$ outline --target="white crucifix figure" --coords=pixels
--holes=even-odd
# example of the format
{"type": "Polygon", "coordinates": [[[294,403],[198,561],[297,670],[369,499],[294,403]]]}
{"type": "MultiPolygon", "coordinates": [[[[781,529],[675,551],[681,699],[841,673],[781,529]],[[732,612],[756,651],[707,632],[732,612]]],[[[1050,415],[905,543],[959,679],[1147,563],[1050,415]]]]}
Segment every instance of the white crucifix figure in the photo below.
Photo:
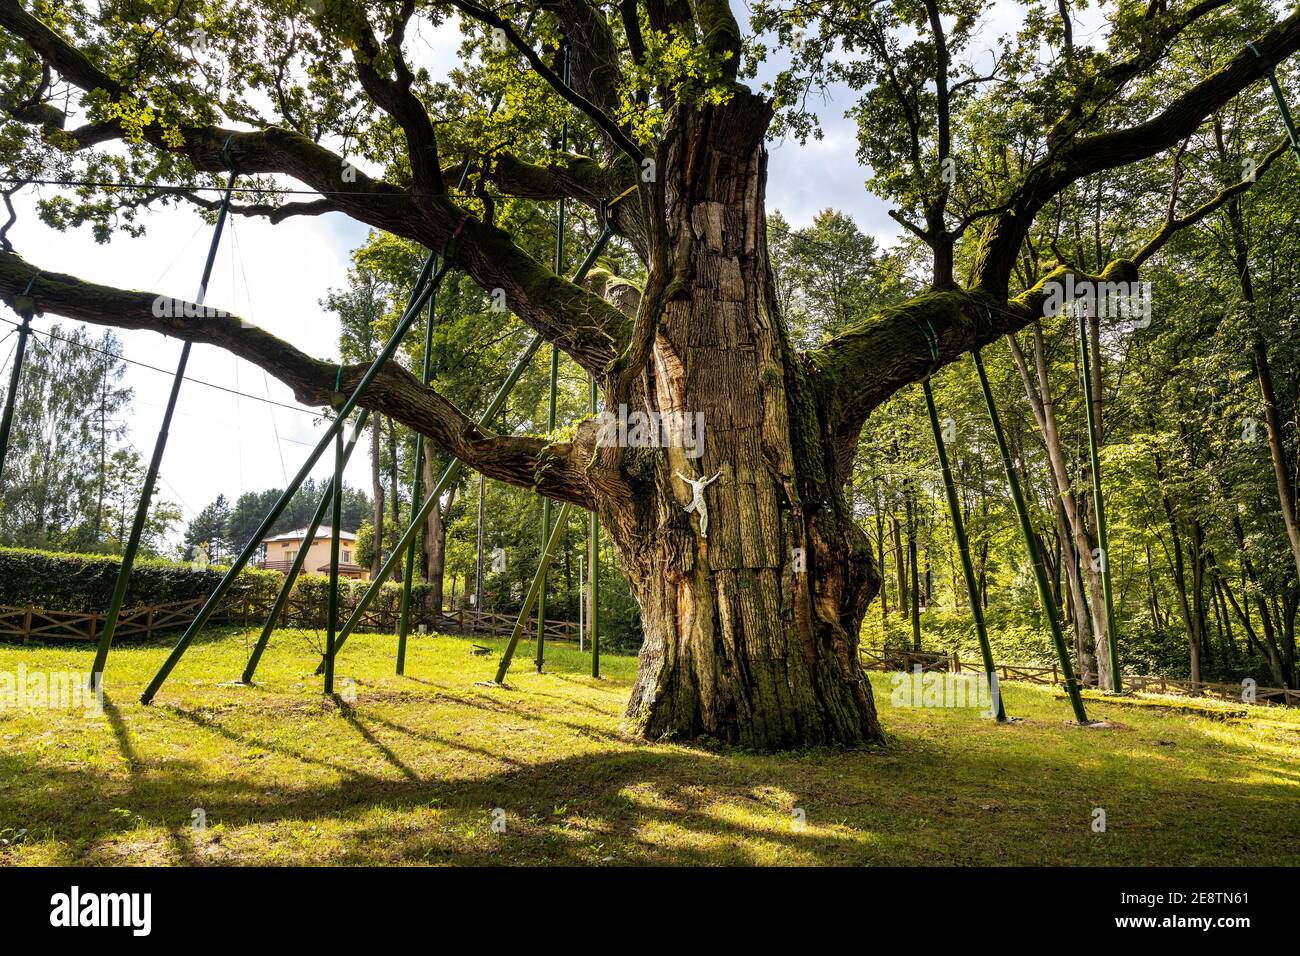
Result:
{"type": "Polygon", "coordinates": [[[710,478],[690,479],[678,472],[674,472],[680,479],[692,488],[692,502],[684,507],[687,513],[696,512],[699,518],[701,538],[707,538],[707,533],[709,520],[706,502],[704,496],[704,490],[721,476],[720,471],[710,478]]]}

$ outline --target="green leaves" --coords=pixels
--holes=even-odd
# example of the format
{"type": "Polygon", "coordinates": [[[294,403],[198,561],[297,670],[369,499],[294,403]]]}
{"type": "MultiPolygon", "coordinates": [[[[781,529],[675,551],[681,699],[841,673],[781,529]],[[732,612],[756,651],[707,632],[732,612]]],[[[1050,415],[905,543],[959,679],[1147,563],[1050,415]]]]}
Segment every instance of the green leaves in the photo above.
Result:
{"type": "Polygon", "coordinates": [[[620,118],[631,124],[634,140],[644,145],[652,142],[662,133],[666,104],[677,103],[691,109],[698,109],[727,102],[732,94],[730,83],[726,80],[724,66],[732,60],[732,52],[714,53],[676,26],[667,32],[647,28],[642,30],[645,47],[644,63],[628,63],[625,86],[621,89],[620,118]]]}

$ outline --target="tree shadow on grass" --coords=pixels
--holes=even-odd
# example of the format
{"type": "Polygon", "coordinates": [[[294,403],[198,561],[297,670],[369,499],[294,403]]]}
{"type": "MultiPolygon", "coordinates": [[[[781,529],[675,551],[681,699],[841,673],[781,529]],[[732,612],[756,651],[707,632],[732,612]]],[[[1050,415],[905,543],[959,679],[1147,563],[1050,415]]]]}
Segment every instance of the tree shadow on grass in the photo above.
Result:
{"type": "MultiPolygon", "coordinates": [[[[603,741],[596,751],[547,759],[510,751],[508,739],[499,754],[359,709],[340,716],[347,727],[383,755],[391,773],[366,772],[175,707],[157,712],[218,735],[241,749],[262,748],[301,765],[303,772],[292,780],[260,781],[256,770],[231,771],[216,763],[152,756],[129,727],[133,713],[105,706],[113,736],[131,770],[126,780],[45,764],[26,753],[2,756],[5,777],[34,784],[18,791],[21,825],[89,846],[128,837],[131,825],[109,813],[86,813],[86,805],[125,806],[145,820],[167,820],[171,858],[183,863],[203,862],[179,825],[196,805],[205,808],[209,823],[234,827],[326,819],[343,822],[343,862],[414,862],[587,864],[604,862],[697,863],[809,862],[834,864],[1097,863],[1247,863],[1300,858],[1300,809],[1293,784],[1210,779],[1172,754],[1160,761],[1127,758],[1080,764],[1067,749],[1026,751],[994,738],[937,748],[932,741],[903,737],[890,752],[840,751],[767,755],[603,741]],[[451,747],[497,763],[450,779],[422,778],[414,768],[451,747]],[[378,808],[415,814],[437,808],[437,824],[378,824],[370,813],[378,808]],[[1095,835],[1089,826],[1093,807],[1106,808],[1111,830],[1095,835]],[[491,810],[506,810],[506,833],[491,833],[491,810]],[[797,830],[791,814],[802,809],[808,827],[797,830]],[[376,726],[399,736],[379,740],[376,726]]],[[[1223,758],[1246,758],[1249,749],[1223,743],[1223,758]]]]}

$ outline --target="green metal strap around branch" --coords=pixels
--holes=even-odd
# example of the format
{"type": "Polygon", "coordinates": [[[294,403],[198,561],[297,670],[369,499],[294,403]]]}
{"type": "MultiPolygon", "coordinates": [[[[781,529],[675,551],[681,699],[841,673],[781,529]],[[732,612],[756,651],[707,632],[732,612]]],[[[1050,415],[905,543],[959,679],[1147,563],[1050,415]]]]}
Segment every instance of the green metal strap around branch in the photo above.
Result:
{"type": "Polygon", "coordinates": [[[513,628],[511,635],[496,672],[495,683],[503,684],[508,670],[520,638],[545,582],[545,570],[552,561],[572,506],[566,502],[561,505],[554,525],[550,532],[540,558],[538,571],[534,576],[522,608],[513,628]]]}
{"type": "Polygon", "coordinates": [[[1057,608],[1049,586],[1038,543],[1034,534],[1027,507],[979,351],[975,349],[972,354],[1004,467],[1020,528],[1031,562],[1040,600],[1044,607],[1054,645],[1062,671],[1062,675],[1076,720],[1082,724],[1088,721],[1065,641],[1057,608]]]}
{"type": "Polygon", "coordinates": [[[951,470],[929,379],[921,381],[945,488],[950,517],[957,542],[979,645],[994,709],[995,718],[999,723],[1007,720],[987,631],[980,592],[970,554],[970,550],[955,483],[951,470]]]}
{"type": "Polygon", "coordinates": [[[1099,456],[1099,430],[1094,400],[1088,331],[1088,318],[1084,309],[1079,309],[1079,334],[1082,378],[1087,420],[1091,473],[1100,558],[1106,632],[1104,636],[1109,659],[1109,677],[1113,694],[1123,690],[1117,649],[1118,637],[1114,608],[1107,526],[1099,456]]]}
{"type": "MultiPolygon", "coordinates": [[[[102,682],[103,674],[129,584],[169,436],[169,432],[191,351],[191,343],[187,341],[183,345],[153,451],[140,494],[134,519],[125,545],[92,668],[91,687],[98,687],[102,682]]],[[[228,137],[222,153],[229,170],[229,177],[210,243],[195,304],[204,305],[208,286],[228,214],[237,175],[229,160],[228,137]]]]}
{"type": "Polygon", "coordinates": [[[141,696],[141,703],[149,704],[193,639],[205,624],[261,542],[331,442],[383,365],[390,360],[419,313],[432,290],[440,283],[449,265],[446,257],[434,272],[435,255],[429,254],[416,281],[416,288],[421,290],[408,307],[389,340],[363,375],[357,386],[339,409],[335,417],[285,491],[264,517],[262,522],[212,593],[141,696]]]}
{"type": "MultiPolygon", "coordinates": [[[[259,662],[281,613],[287,603],[297,578],[301,571],[310,549],[305,546],[299,548],[287,573],[248,661],[241,679],[242,683],[251,684],[259,662]]],[[[305,544],[314,541],[316,533],[333,502],[333,480],[332,477],[303,536],[305,544]]],[[[348,462],[368,419],[369,412],[364,408],[358,416],[344,451],[344,466],[348,462]]]]}
{"type": "MultiPolygon", "coordinates": [[[[343,646],[378,593],[382,585],[392,573],[402,552],[448,488],[454,485],[465,465],[457,458],[449,464],[435,486],[412,517],[408,526],[377,574],[373,578],[339,633],[336,650],[343,646]]],[[[535,335],[477,421],[482,428],[496,417],[543,342],[542,335],[535,335]]],[[[601,233],[574,275],[572,282],[581,282],[614,234],[607,219],[601,233]]],[[[323,662],[317,669],[318,674],[322,672],[323,662]]]]}

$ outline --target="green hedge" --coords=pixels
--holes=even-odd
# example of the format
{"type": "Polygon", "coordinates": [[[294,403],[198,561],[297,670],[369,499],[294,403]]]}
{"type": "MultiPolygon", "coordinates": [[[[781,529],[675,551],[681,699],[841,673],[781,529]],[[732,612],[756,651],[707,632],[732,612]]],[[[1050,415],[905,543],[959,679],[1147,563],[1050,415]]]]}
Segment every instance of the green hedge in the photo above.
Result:
{"type": "MultiPolygon", "coordinates": [[[[108,605],[121,561],[117,556],[70,554],[24,549],[0,548],[0,605],[35,606],[43,609],[85,613],[105,610],[108,605]]],[[[189,565],[156,560],[138,560],[135,565],[125,603],[126,608],[156,605],[208,597],[227,569],[215,565],[200,571],[189,565]]],[[[244,607],[251,607],[249,623],[258,624],[276,596],[285,576],[278,572],[246,567],[240,574],[225,603],[224,618],[239,622],[244,607]]],[[[296,609],[278,622],[281,627],[324,628],[328,586],[328,576],[304,573],[296,581],[294,591],[296,609]]],[[[370,607],[382,625],[395,629],[400,602],[401,584],[387,581],[370,607]]],[[[341,582],[341,602],[344,614],[348,614],[369,582],[346,580],[341,582]]],[[[432,623],[423,608],[430,592],[427,583],[413,586],[413,621],[432,623]]]]}
{"type": "MultiPolygon", "coordinates": [[[[0,548],[0,604],[18,606],[32,605],[50,610],[81,612],[101,611],[108,605],[120,566],[120,558],[113,556],[61,553],[24,549],[0,548]]],[[[213,591],[226,570],[216,566],[198,570],[187,564],[142,559],[136,561],[125,602],[126,607],[163,604],[205,597],[213,591]]],[[[266,595],[273,595],[283,577],[276,572],[245,568],[232,590],[237,598],[264,599],[266,595]]]]}

